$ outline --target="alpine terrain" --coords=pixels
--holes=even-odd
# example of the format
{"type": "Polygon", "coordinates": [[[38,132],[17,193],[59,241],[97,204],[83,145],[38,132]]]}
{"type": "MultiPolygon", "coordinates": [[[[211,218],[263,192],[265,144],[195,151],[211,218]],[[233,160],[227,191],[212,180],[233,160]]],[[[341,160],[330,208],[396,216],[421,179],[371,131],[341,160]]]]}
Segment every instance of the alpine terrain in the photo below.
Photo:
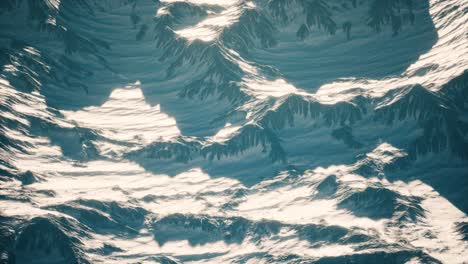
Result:
{"type": "Polygon", "coordinates": [[[292,263],[388,263],[468,263],[468,0],[0,0],[0,263],[292,263]]]}

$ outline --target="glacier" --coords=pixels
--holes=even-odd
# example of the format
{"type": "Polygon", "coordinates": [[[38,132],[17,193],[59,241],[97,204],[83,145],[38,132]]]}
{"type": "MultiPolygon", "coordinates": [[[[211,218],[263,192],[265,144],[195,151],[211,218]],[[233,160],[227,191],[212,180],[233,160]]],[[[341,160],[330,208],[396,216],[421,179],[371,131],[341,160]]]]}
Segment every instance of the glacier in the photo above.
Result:
{"type": "Polygon", "coordinates": [[[5,0],[0,2],[0,263],[467,263],[468,256],[468,2],[463,0],[27,0],[5,0]]]}

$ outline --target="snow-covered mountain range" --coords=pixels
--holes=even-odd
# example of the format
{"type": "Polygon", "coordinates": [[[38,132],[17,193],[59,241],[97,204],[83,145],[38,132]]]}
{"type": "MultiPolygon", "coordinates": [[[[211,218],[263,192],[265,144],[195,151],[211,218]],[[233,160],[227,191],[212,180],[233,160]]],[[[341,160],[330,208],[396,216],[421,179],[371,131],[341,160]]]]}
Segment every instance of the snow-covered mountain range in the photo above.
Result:
{"type": "Polygon", "coordinates": [[[468,2],[463,0],[61,0],[3,0],[0,7],[0,263],[467,263],[468,253],[468,2]]]}

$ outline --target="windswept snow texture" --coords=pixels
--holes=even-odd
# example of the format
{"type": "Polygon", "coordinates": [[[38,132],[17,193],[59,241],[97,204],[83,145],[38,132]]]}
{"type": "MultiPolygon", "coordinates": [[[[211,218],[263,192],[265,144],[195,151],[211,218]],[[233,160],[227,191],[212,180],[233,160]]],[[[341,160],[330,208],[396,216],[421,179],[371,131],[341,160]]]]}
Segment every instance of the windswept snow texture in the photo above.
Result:
{"type": "Polygon", "coordinates": [[[468,0],[0,0],[0,263],[347,263],[468,263],[468,0]]]}

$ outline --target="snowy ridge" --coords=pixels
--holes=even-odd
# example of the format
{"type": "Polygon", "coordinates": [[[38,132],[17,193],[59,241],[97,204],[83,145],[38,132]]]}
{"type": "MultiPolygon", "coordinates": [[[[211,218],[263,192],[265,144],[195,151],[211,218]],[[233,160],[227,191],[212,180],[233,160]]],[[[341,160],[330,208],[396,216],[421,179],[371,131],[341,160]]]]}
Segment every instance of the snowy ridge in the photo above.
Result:
{"type": "Polygon", "coordinates": [[[455,155],[462,158],[466,157],[465,149],[467,130],[467,123],[462,119],[463,113],[458,114],[456,110],[448,108],[445,104],[454,104],[447,100],[445,94],[431,92],[421,86],[415,86],[392,90],[380,98],[355,97],[352,102],[341,102],[329,105],[321,103],[313,98],[309,98],[298,95],[290,95],[279,98],[270,108],[262,108],[261,112],[252,115],[253,124],[246,124],[231,137],[220,144],[213,144],[203,147],[202,154],[211,160],[216,157],[218,159],[236,154],[246,149],[261,144],[271,146],[270,155],[273,161],[284,161],[286,157],[281,145],[281,140],[274,132],[295,125],[294,120],[299,117],[314,120],[316,126],[331,126],[337,128],[333,132],[334,136],[345,141],[347,145],[359,147],[363,145],[356,139],[350,138],[352,127],[360,127],[360,129],[379,123],[390,126],[394,123],[400,123],[404,126],[413,125],[413,123],[405,124],[405,120],[415,120],[423,130],[423,135],[407,143],[407,148],[412,158],[429,153],[438,153],[448,149],[455,155]]]}

